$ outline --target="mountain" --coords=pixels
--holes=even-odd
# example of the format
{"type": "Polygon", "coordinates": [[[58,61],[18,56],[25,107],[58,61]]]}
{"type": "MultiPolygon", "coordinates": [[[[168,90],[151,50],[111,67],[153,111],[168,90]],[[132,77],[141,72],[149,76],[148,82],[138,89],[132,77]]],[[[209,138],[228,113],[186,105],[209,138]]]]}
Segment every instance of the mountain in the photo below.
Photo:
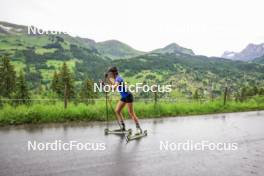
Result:
{"type": "MultiPolygon", "coordinates": [[[[60,36],[74,44],[83,46],[83,47],[98,51],[103,55],[108,57],[112,59],[121,59],[128,58],[140,55],[140,54],[144,54],[144,52],[134,49],[128,45],[117,40],[110,40],[102,42],[98,42],[98,43],[91,39],[78,37],[73,37],[67,34],[60,34],[60,36]]],[[[0,35],[28,35],[28,27],[23,25],[18,25],[6,22],[1,22],[0,20],[0,35]]]]}
{"type": "Polygon", "coordinates": [[[145,82],[154,81],[163,84],[168,83],[178,87],[181,92],[189,94],[199,87],[205,87],[213,83],[216,91],[221,92],[228,77],[233,87],[242,84],[259,85],[263,85],[264,65],[256,63],[251,63],[220,58],[213,58],[195,55],[192,50],[184,48],[174,43],[160,49],[147,53],[138,51],[123,43],[116,40],[112,40],[103,42],[97,42],[91,39],[71,36],[67,34],[53,35],[48,34],[42,35],[28,35],[25,26],[0,22],[0,57],[8,55],[18,74],[20,70],[24,71],[31,90],[36,90],[40,85],[49,90],[49,88],[54,72],[58,70],[65,61],[74,75],[75,84],[79,90],[82,81],[88,77],[96,81],[104,76],[103,74],[108,67],[114,65],[118,67],[121,75],[125,77],[129,82],[145,82]]]}
{"type": "MultiPolygon", "coordinates": [[[[237,53],[232,51],[225,51],[222,55],[221,57],[223,58],[237,60],[233,58],[235,57],[237,53]]],[[[238,58],[238,60],[239,60],[239,59],[238,58]]]]}
{"type": "Polygon", "coordinates": [[[26,73],[26,78],[30,83],[30,88],[36,88],[40,82],[46,85],[50,83],[54,72],[60,68],[64,61],[67,63],[71,71],[75,73],[75,81],[80,82],[89,76],[90,78],[97,79],[101,78],[101,75],[97,74],[97,72],[104,72],[106,68],[110,66],[111,59],[98,52],[98,50],[92,46],[96,43],[93,40],[85,39],[78,37],[73,37],[67,34],[54,35],[50,34],[36,35],[28,35],[26,26],[12,24],[5,22],[0,22],[0,57],[4,55],[8,55],[16,69],[17,73],[22,70],[26,73]]]}
{"type": "MultiPolygon", "coordinates": [[[[142,51],[137,50],[126,44],[117,40],[109,40],[101,42],[97,42],[91,39],[79,37],[73,37],[67,34],[60,34],[58,35],[62,37],[67,41],[68,41],[72,44],[78,45],[83,47],[86,48],[96,51],[102,55],[103,55],[112,59],[125,59],[138,56],[147,53],[142,51]]],[[[28,27],[23,25],[19,25],[6,22],[1,22],[0,20],[0,35],[24,35],[29,36],[28,33],[28,27]]],[[[151,53],[170,53],[181,54],[181,53],[185,54],[194,55],[194,52],[190,49],[189,49],[182,47],[175,43],[172,43],[162,48],[151,51],[151,53]]],[[[34,28],[39,29],[39,28],[34,27],[34,28]]],[[[36,35],[30,34],[34,36],[36,35]]]]}
{"type": "Polygon", "coordinates": [[[264,43],[260,44],[251,44],[247,45],[247,47],[240,52],[236,53],[236,52],[229,51],[225,51],[221,57],[234,60],[249,61],[251,61],[255,59],[256,58],[260,57],[264,55],[264,43]]]}
{"type": "Polygon", "coordinates": [[[152,51],[152,53],[175,53],[173,54],[177,53],[180,53],[192,55],[195,55],[193,51],[190,49],[189,49],[182,47],[175,43],[172,43],[168,45],[163,48],[157,49],[152,51]]]}
{"type": "Polygon", "coordinates": [[[93,49],[98,49],[96,48],[96,44],[95,40],[90,39],[86,38],[76,37],[74,39],[79,41],[81,43],[85,45],[86,45],[86,47],[93,49]]]}
{"type": "Polygon", "coordinates": [[[100,42],[96,43],[96,47],[100,53],[101,53],[113,59],[121,59],[133,57],[143,54],[145,53],[141,51],[139,51],[133,48],[128,45],[117,40],[106,40],[108,41],[100,42]]]}
{"type": "Polygon", "coordinates": [[[0,20],[0,35],[15,35],[26,34],[27,32],[27,28],[26,26],[14,24],[6,22],[1,22],[0,20]]]}
{"type": "Polygon", "coordinates": [[[253,62],[261,64],[264,64],[264,54],[263,56],[256,58],[251,62],[253,62]]]}
{"type": "MultiPolygon", "coordinates": [[[[148,52],[139,51],[134,49],[128,45],[119,41],[115,40],[107,40],[109,41],[100,42],[96,43],[96,47],[99,52],[113,59],[122,59],[136,57],[146,53],[148,52]]],[[[156,49],[148,53],[159,53],[164,54],[166,53],[183,54],[195,55],[193,51],[190,49],[189,49],[182,47],[175,43],[171,43],[163,48],[156,49]]]]}
{"type": "Polygon", "coordinates": [[[226,85],[234,92],[239,90],[239,88],[245,85],[257,85],[260,87],[264,86],[263,78],[264,72],[264,65],[259,65],[259,64],[220,58],[185,54],[165,53],[148,53],[132,58],[132,59],[116,60],[112,63],[125,72],[121,73],[128,83],[133,84],[140,82],[149,84],[156,83],[163,85],[171,84],[175,88],[184,95],[192,96],[197,87],[207,91],[213,86],[214,94],[220,96],[226,85]]]}

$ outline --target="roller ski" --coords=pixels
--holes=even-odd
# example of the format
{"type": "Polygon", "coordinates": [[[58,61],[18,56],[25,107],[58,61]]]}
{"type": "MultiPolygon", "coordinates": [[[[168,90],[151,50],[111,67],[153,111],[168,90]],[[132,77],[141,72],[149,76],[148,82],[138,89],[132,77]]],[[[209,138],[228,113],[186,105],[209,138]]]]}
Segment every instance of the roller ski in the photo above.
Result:
{"type": "Polygon", "coordinates": [[[132,129],[126,129],[128,130],[124,129],[117,129],[111,130],[107,128],[104,130],[105,134],[105,135],[112,134],[118,134],[122,135],[123,134],[127,134],[132,133],[132,129]]]}
{"type": "Polygon", "coordinates": [[[139,139],[143,137],[147,136],[147,130],[144,130],[144,131],[141,129],[137,129],[137,132],[134,134],[132,134],[132,131],[129,133],[128,134],[126,137],[127,142],[128,142],[132,140],[139,139]]]}

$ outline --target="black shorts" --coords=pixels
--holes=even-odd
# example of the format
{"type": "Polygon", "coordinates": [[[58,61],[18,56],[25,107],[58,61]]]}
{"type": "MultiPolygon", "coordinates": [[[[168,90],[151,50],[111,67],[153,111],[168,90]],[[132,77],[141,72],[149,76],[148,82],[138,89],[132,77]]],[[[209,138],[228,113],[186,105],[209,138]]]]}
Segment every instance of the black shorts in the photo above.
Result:
{"type": "Polygon", "coordinates": [[[130,94],[126,97],[124,98],[122,98],[119,100],[126,103],[132,103],[133,101],[133,97],[132,93],[128,93],[130,94]]]}

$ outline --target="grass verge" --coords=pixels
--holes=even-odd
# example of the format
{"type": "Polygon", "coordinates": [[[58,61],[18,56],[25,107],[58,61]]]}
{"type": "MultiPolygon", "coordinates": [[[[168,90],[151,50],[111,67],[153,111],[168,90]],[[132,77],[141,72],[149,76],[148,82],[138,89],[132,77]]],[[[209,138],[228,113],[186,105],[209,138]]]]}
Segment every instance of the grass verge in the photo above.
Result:
{"type": "MultiPolygon", "coordinates": [[[[36,123],[54,123],[58,122],[79,121],[106,121],[105,103],[104,101],[100,101],[93,104],[88,104],[88,105],[81,103],[77,104],[69,103],[68,108],[64,109],[63,103],[61,102],[47,104],[47,103],[43,104],[21,105],[15,107],[7,104],[3,105],[0,109],[0,125],[14,125],[36,123]]],[[[227,112],[236,112],[258,110],[264,110],[264,97],[257,97],[251,99],[244,102],[240,102],[230,101],[225,105],[223,105],[222,101],[207,102],[203,103],[197,102],[174,103],[168,102],[160,102],[155,105],[154,103],[142,102],[135,102],[135,112],[139,118],[155,118],[173,116],[179,116],[192,115],[207,114],[227,112]]],[[[109,109],[109,119],[114,121],[115,117],[113,110],[115,103],[113,102],[109,109]]],[[[124,113],[125,117],[128,118],[128,113],[125,108],[124,113]]]]}

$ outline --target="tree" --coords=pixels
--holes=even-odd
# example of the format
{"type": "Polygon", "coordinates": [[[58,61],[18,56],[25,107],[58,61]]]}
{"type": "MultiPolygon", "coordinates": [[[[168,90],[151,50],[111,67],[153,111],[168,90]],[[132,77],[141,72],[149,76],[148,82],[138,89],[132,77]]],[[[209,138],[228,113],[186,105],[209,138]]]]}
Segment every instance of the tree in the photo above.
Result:
{"type": "Polygon", "coordinates": [[[242,101],[246,99],[248,90],[246,89],[248,88],[244,87],[241,89],[241,99],[242,101]]]}
{"type": "Polygon", "coordinates": [[[204,89],[202,88],[197,88],[194,93],[193,95],[193,99],[198,100],[202,99],[203,97],[204,99],[204,89]]]}
{"type": "Polygon", "coordinates": [[[2,59],[2,62],[0,64],[0,94],[1,96],[10,98],[12,93],[13,93],[16,87],[16,73],[14,69],[13,65],[10,64],[10,61],[8,57],[6,56],[5,55],[2,59]]]}
{"type": "Polygon", "coordinates": [[[23,72],[21,70],[20,73],[18,77],[17,82],[16,98],[19,99],[20,99],[19,102],[24,104],[29,103],[30,98],[27,84],[25,80],[25,77],[23,72]]]}
{"type": "Polygon", "coordinates": [[[58,94],[59,96],[61,94],[63,90],[60,84],[59,77],[58,73],[55,71],[53,77],[52,84],[51,82],[51,87],[52,91],[58,94]]]}
{"type": "Polygon", "coordinates": [[[193,96],[193,99],[198,100],[199,99],[199,95],[198,91],[200,90],[196,89],[193,96]]]}
{"type": "Polygon", "coordinates": [[[253,95],[257,95],[259,92],[258,88],[255,86],[252,88],[252,93],[253,95]]]}
{"type": "MultiPolygon", "coordinates": [[[[38,95],[42,95],[43,91],[43,89],[42,80],[40,80],[38,85],[37,88],[36,92],[38,95]]],[[[45,90],[44,89],[44,91],[45,91],[45,90]]]]}
{"type": "Polygon", "coordinates": [[[259,95],[264,95],[264,88],[260,88],[259,93],[259,95]]]}
{"type": "MultiPolygon", "coordinates": [[[[66,87],[66,94],[67,98],[73,98],[75,96],[74,87],[74,82],[72,78],[72,76],[69,69],[68,68],[67,64],[64,62],[62,67],[58,76],[59,76],[59,88],[60,86],[61,90],[65,90],[66,87]]],[[[64,96],[64,91],[61,91],[60,95],[64,96]]]]}
{"type": "Polygon", "coordinates": [[[86,79],[83,83],[81,90],[79,95],[82,100],[88,99],[88,103],[95,102],[92,100],[90,100],[97,97],[97,95],[94,91],[93,86],[93,81],[89,79],[86,79]]]}
{"type": "Polygon", "coordinates": [[[242,102],[246,100],[248,97],[253,95],[253,93],[252,95],[253,91],[251,91],[250,87],[245,87],[244,85],[240,91],[237,96],[239,97],[235,99],[237,99],[242,102]]]}
{"type": "Polygon", "coordinates": [[[53,77],[52,84],[51,82],[51,87],[52,91],[59,95],[61,97],[65,96],[64,95],[65,88],[66,86],[66,94],[67,98],[73,98],[75,94],[74,89],[74,82],[72,78],[72,76],[68,67],[66,63],[64,62],[58,74],[55,70],[53,77]]]}

